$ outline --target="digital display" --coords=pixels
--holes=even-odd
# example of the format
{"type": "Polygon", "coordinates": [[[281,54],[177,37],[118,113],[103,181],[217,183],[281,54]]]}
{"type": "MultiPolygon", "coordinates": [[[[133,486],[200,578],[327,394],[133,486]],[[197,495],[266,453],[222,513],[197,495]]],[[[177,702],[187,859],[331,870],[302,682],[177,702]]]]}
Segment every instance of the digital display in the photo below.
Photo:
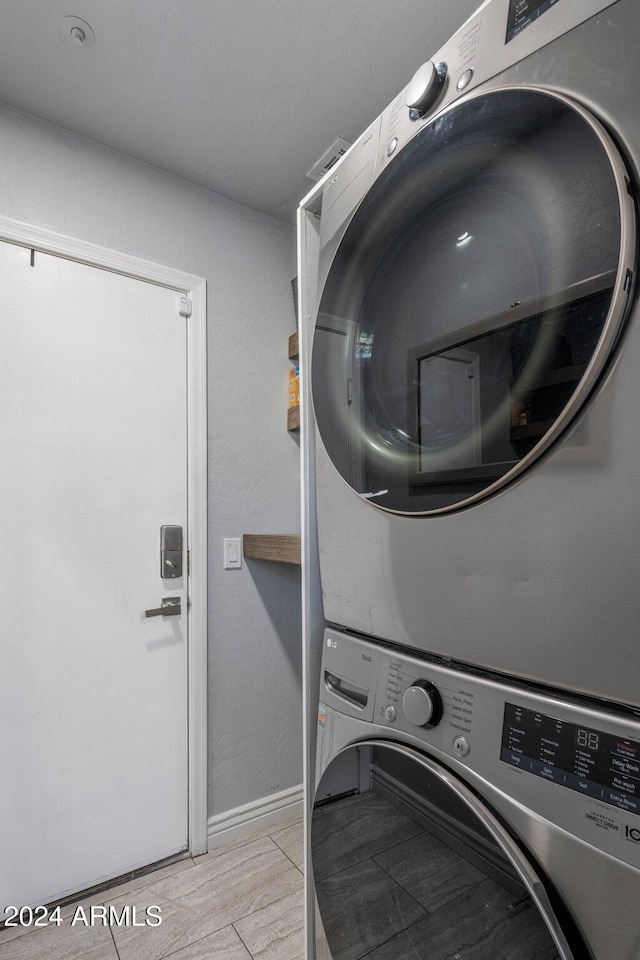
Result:
{"type": "Polygon", "coordinates": [[[506,43],[508,43],[557,2],[559,0],[509,0],[508,19],[507,26],[506,43]]]}
{"type": "Polygon", "coordinates": [[[590,751],[595,752],[599,750],[600,734],[587,730],[578,728],[576,732],[576,745],[579,747],[585,747],[590,751]]]}
{"type": "Polygon", "coordinates": [[[550,717],[506,702],[501,749],[501,761],[578,792],[633,813],[640,814],[640,743],[550,717]]]}

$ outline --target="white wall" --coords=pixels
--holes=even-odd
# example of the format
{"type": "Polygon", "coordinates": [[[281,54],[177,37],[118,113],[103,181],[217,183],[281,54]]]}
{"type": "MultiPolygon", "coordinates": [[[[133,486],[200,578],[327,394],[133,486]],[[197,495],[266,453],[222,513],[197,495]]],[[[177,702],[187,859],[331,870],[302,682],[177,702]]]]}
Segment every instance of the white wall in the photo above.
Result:
{"type": "Polygon", "coordinates": [[[250,560],[241,570],[223,571],[222,538],[260,532],[299,533],[299,449],[295,438],[286,431],[288,384],[287,336],[295,330],[290,281],[295,273],[295,233],[292,227],[230,202],[196,186],[0,105],[0,214],[206,277],[208,286],[209,426],[209,667],[210,673],[209,814],[218,814],[302,782],[301,707],[300,588],[299,568],[250,560]]]}

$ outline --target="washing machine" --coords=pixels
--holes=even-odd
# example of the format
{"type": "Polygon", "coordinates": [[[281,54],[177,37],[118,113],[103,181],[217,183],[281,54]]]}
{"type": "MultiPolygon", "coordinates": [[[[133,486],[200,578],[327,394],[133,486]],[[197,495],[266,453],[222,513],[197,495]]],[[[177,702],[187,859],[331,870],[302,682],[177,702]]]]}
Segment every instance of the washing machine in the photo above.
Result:
{"type": "Polygon", "coordinates": [[[640,5],[634,0],[488,0],[417,73],[325,179],[320,210],[318,292],[310,375],[318,437],[315,470],[320,564],[325,622],[357,633],[604,701],[640,707],[640,588],[640,514],[637,503],[640,468],[640,327],[636,298],[640,75],[634,53],[640,46],[640,5]]]}
{"type": "Polygon", "coordinates": [[[433,658],[417,656],[330,629],[325,634],[318,726],[317,775],[311,834],[311,863],[316,893],[315,939],[317,960],[543,960],[636,960],[640,954],[640,927],[637,907],[640,900],[640,723],[634,715],[586,706],[577,699],[555,697],[476,669],[456,670],[433,658]],[[344,789],[347,767],[352,768],[350,789],[344,789]]]}

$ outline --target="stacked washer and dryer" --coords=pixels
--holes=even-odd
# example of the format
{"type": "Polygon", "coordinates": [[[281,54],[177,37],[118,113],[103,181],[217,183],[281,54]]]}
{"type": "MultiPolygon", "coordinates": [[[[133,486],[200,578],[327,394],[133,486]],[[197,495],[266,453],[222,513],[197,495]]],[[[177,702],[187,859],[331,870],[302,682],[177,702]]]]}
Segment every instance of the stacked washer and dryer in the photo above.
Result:
{"type": "Polygon", "coordinates": [[[640,319],[636,302],[640,76],[634,59],[640,44],[640,8],[635,0],[488,0],[416,75],[322,183],[318,252],[318,291],[309,367],[317,436],[314,483],[325,630],[320,680],[315,779],[307,784],[316,801],[307,837],[316,895],[315,954],[335,960],[507,960],[637,960],[640,956],[640,525],[640,319]]]}

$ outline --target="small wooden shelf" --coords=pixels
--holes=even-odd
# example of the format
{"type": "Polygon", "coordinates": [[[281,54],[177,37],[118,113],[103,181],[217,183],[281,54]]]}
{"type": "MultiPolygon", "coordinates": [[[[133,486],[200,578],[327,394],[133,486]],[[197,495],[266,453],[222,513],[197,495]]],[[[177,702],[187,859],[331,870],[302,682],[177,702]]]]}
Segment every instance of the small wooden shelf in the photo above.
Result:
{"type": "Polygon", "coordinates": [[[244,534],[243,539],[243,556],[248,559],[260,559],[301,565],[301,535],[258,535],[244,534]]]}
{"type": "MultiPolygon", "coordinates": [[[[300,430],[300,405],[288,408],[287,421],[287,431],[292,432],[300,430]]],[[[289,337],[288,342],[288,356],[290,361],[297,367],[299,358],[299,340],[297,332],[289,337]]]]}
{"type": "Polygon", "coordinates": [[[519,389],[517,385],[513,386],[511,392],[513,397],[525,396],[533,391],[560,384],[566,383],[575,382],[581,379],[587,367],[587,364],[576,364],[550,370],[545,376],[538,381],[529,385],[525,388],[519,389]]]}
{"type": "Polygon", "coordinates": [[[289,407],[287,414],[287,427],[288,431],[294,431],[300,429],[300,409],[299,405],[294,407],[289,407]]]}
{"type": "Polygon", "coordinates": [[[547,420],[543,421],[535,421],[527,424],[519,425],[512,425],[510,435],[512,440],[528,439],[534,437],[541,436],[549,430],[555,421],[553,420],[547,420]]]}

